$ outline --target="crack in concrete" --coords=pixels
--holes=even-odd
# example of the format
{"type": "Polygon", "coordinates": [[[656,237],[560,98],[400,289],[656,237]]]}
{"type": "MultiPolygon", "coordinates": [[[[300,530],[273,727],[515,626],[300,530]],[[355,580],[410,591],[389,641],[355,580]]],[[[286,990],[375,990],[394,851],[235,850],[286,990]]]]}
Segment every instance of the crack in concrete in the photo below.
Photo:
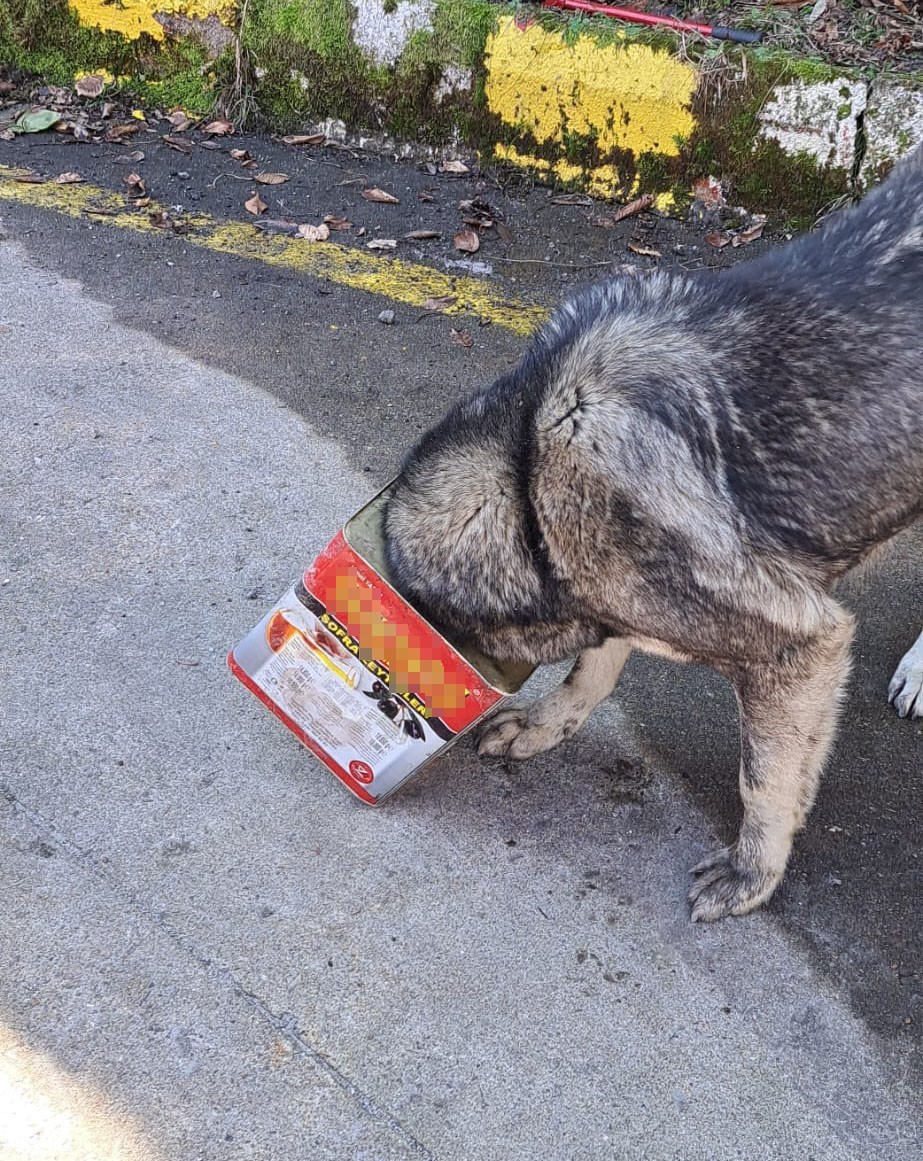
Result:
{"type": "Polygon", "coordinates": [[[5,801],[12,810],[28,820],[42,838],[50,840],[74,862],[88,871],[125,905],[171,940],[187,958],[192,959],[213,980],[230,989],[252,1009],[275,1033],[291,1043],[296,1054],[311,1061],[372,1120],[390,1130],[415,1154],[426,1161],[438,1161],[437,1156],[391,1113],[368,1094],[319,1049],[310,1044],[298,1028],[296,1017],[290,1013],[276,1014],[259,996],[240,981],[230,967],[208,954],[169,922],[164,915],[141,902],[131,887],[121,881],[88,850],[64,835],[40,812],[26,805],[8,784],[0,782],[0,800],[5,801]]]}

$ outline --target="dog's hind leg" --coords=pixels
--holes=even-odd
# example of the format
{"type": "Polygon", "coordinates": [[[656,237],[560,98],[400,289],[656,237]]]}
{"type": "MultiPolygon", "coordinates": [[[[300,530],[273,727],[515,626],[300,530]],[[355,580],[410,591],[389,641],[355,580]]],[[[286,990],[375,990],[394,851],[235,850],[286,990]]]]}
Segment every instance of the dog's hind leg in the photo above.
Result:
{"type": "Polygon", "coordinates": [[[577,731],[595,707],[613,691],[630,653],[630,647],[621,638],[609,638],[599,646],[584,650],[578,657],[569,675],[560,686],[530,706],[502,710],[489,721],[481,732],[478,747],[479,755],[500,755],[518,759],[524,759],[554,747],[577,731]]]}
{"type": "Polygon", "coordinates": [[[916,642],[904,656],[899,664],[889,687],[889,701],[894,705],[900,717],[923,717],[923,632],[916,642]]]}
{"type": "Polygon", "coordinates": [[[784,874],[794,834],[803,825],[814,800],[822,766],[835,734],[839,705],[850,668],[849,650],[854,626],[853,618],[832,600],[826,603],[823,629],[809,642],[789,647],[777,665],[752,667],[737,675],[735,683],[741,714],[741,756],[740,789],[744,807],[743,823],[735,845],[717,852],[692,869],[698,878],[689,894],[693,920],[715,920],[730,914],[741,915],[767,901],[784,874]]]}

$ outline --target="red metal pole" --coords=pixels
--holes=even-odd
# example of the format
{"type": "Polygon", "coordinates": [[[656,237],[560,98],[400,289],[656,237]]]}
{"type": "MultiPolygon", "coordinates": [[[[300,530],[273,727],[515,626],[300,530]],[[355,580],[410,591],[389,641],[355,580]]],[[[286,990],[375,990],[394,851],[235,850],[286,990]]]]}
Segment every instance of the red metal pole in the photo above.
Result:
{"type": "Polygon", "coordinates": [[[673,17],[653,15],[630,9],[589,2],[589,0],[543,0],[544,7],[583,12],[590,14],[606,16],[628,22],[652,26],[661,26],[677,31],[693,32],[701,35],[743,43],[758,43],[762,38],[762,32],[743,30],[737,30],[685,21],[673,17]]]}

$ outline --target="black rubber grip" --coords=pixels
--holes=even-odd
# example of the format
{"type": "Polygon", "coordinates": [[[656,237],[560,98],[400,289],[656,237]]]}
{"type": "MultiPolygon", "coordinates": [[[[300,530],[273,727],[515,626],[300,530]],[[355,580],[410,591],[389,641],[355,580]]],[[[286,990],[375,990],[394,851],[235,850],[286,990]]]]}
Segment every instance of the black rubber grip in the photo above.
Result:
{"type": "Polygon", "coordinates": [[[737,43],[750,44],[758,43],[762,41],[763,35],[762,31],[732,29],[720,26],[713,26],[711,30],[712,38],[728,40],[737,43]]]}

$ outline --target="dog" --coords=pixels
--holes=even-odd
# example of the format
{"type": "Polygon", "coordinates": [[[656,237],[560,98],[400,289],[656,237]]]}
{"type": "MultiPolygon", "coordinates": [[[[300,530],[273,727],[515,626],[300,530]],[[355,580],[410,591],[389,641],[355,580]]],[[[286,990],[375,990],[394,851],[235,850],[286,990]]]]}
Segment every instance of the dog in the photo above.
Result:
{"type": "MultiPolygon", "coordinates": [[[[556,310],[512,371],[459,404],[410,451],[388,500],[384,521],[386,557],[396,587],[444,632],[498,659],[544,663],[577,656],[564,684],[528,708],[505,709],[489,721],[480,738],[479,753],[526,759],[571,736],[615,686],[632,648],[712,667],[734,684],[740,710],[742,826],[735,842],[698,863],[689,899],[695,922],[747,913],[767,900],[783,877],[795,833],[805,824],[832,741],[849,669],[854,618],[832,595],[837,580],[923,514],[923,151],[918,151],[859,204],[840,212],[816,232],[717,275],[659,272],[592,285],[556,310]]],[[[900,665],[890,693],[901,713],[923,714],[923,636],[900,665]]]]}

